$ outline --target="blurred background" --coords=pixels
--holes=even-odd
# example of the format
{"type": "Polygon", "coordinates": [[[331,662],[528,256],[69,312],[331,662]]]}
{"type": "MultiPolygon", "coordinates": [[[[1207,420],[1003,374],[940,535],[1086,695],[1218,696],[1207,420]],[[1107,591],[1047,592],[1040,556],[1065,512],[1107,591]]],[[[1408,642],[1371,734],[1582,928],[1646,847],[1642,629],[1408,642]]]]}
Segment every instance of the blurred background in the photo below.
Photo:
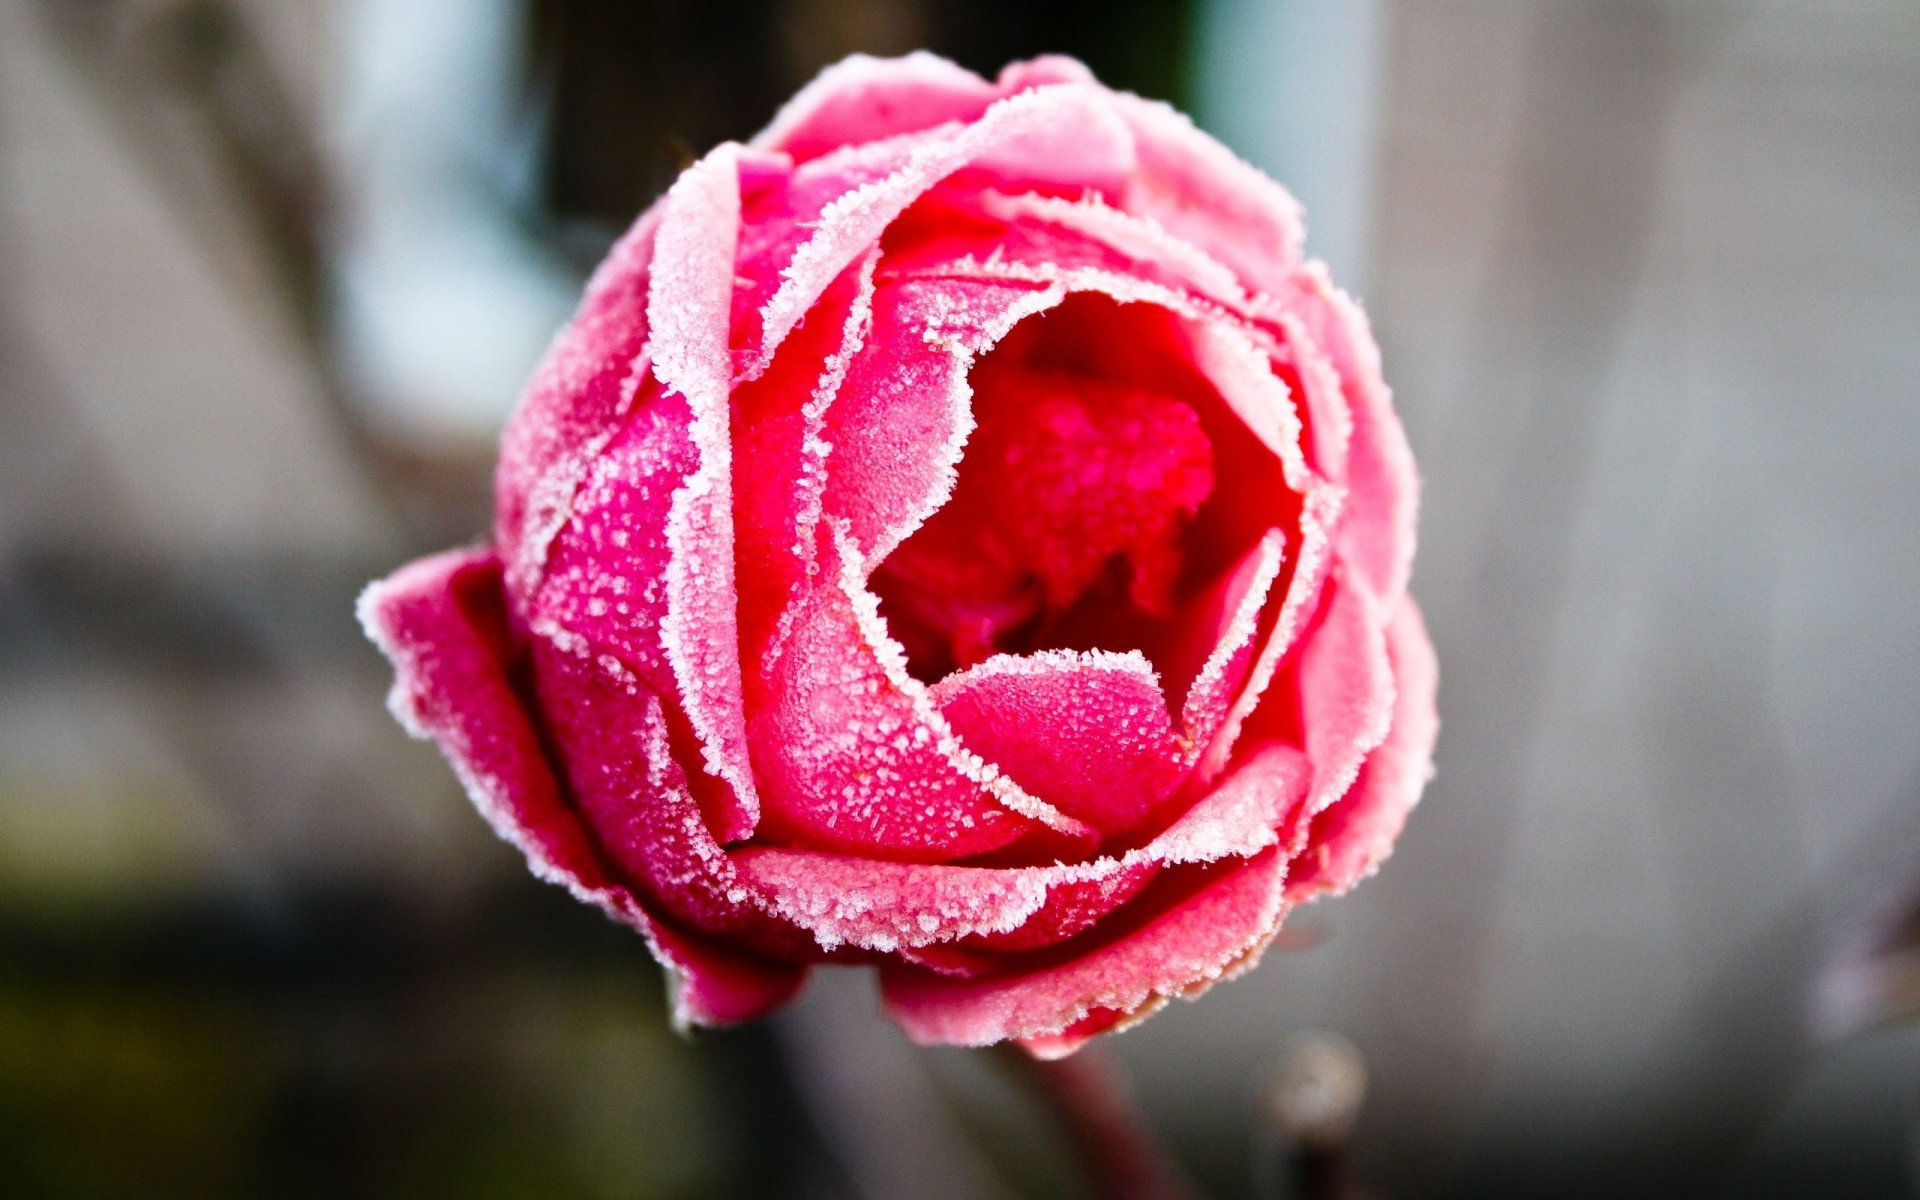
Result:
{"type": "Polygon", "coordinates": [[[1304,198],[1311,246],[1368,303],[1427,484],[1416,582],[1444,663],[1439,775],[1387,870],[1346,899],[1305,912],[1260,970],[1107,1043],[1186,1169],[1215,1197],[1292,1195],[1270,1093],[1314,1030],[1349,1039],[1368,1074],[1351,1163],[1374,1197],[1920,1195],[1920,380],[1920,4],[1671,0],[0,0],[0,1191],[10,1196],[1040,1197],[1086,1195],[1036,1112],[980,1054],[914,1052],[877,1015],[864,977],[828,974],[776,1022],[679,1039],[640,940],[541,884],[476,819],[435,751],[405,739],[381,707],[388,674],[350,618],[356,589],[411,554],[483,533],[493,436],[597,255],[692,154],[753,132],[816,69],[848,52],[932,48],[982,72],[1043,50],[1076,53],[1113,84],[1173,100],[1304,198]]]}

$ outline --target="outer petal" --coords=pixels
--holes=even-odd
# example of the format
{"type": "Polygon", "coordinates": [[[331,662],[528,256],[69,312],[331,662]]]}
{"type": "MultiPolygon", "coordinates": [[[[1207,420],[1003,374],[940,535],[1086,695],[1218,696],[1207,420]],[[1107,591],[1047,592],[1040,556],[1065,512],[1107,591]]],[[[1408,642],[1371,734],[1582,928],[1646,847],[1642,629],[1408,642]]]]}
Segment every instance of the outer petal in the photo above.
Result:
{"type": "Polygon", "coordinates": [[[644,932],[656,956],[677,978],[676,1017],[686,1022],[719,1023],[748,1019],[789,1000],[804,979],[804,968],[742,954],[675,927],[648,912],[640,898],[611,873],[576,814],[568,806],[508,672],[509,649],[500,561],[488,552],[456,551],[420,560],[364,591],[358,609],[368,634],[393,662],[397,673],[390,706],[410,733],[435,739],[466,786],[476,807],[500,836],[521,849],[537,877],[563,885],[577,897],[644,932]]]}
{"type": "Polygon", "coordinates": [[[1165,868],[1251,858],[1278,844],[1281,829],[1294,822],[1306,796],[1310,770],[1298,751],[1278,746],[1253,759],[1147,845],[1120,855],[1079,863],[1008,867],[884,862],[810,851],[752,847],[734,855],[741,876],[779,915],[811,931],[828,950],[845,943],[872,950],[913,952],[905,957],[943,974],[966,977],[1019,971],[1019,953],[1056,945],[1105,921],[1165,868]]]}
{"type": "MultiPolygon", "coordinates": [[[[998,177],[1045,180],[1063,188],[1120,187],[1133,169],[1131,132],[1116,118],[1106,92],[1086,84],[1057,84],[1022,92],[995,103],[976,121],[903,142],[898,167],[832,199],[810,222],[804,212],[796,212],[797,226],[811,228],[811,235],[794,251],[781,276],[781,285],[764,307],[762,358],[769,357],[832,279],[877,240],[907,207],[945,178],[969,166],[998,177]]],[[[872,173],[871,155],[863,152],[858,159],[863,173],[872,173]]],[[[798,181],[812,168],[832,166],[825,159],[796,171],[798,181]]]]}
{"type": "Polygon", "coordinates": [[[1351,437],[1345,481],[1353,498],[1339,536],[1341,552],[1382,600],[1395,601],[1407,588],[1414,551],[1418,501],[1418,478],[1412,454],[1381,372],[1379,352],[1360,306],[1329,282],[1324,264],[1315,261],[1298,272],[1288,307],[1315,344],[1323,350],[1335,369],[1351,415],[1351,437]]]}
{"type": "Polygon", "coordinates": [[[1344,892],[1373,871],[1387,857],[1432,773],[1432,757],[1439,727],[1436,704],[1437,664],[1425,626],[1411,598],[1401,597],[1387,631],[1388,653],[1396,681],[1396,701],[1388,738],[1367,757],[1351,790],[1314,818],[1286,889],[1290,902],[1299,903],[1327,894],[1344,892]]]}
{"type": "Polygon", "coordinates": [[[1395,681],[1388,657],[1385,624],[1389,614],[1361,583],[1348,577],[1344,564],[1335,564],[1318,623],[1304,638],[1298,668],[1298,719],[1307,754],[1314,765],[1315,780],[1308,810],[1317,814],[1350,788],[1366,756],[1386,738],[1395,703],[1395,681]]]}
{"type": "MultiPolygon", "coordinates": [[[[1277,928],[1286,908],[1282,888],[1287,861],[1275,848],[1248,862],[1223,866],[1204,873],[1197,889],[1103,947],[1060,964],[1009,975],[968,980],[944,977],[921,968],[884,966],[881,984],[888,1013],[920,1044],[984,1045],[1011,1038],[1040,1038],[1058,1034],[1099,1009],[1136,1013],[1175,995],[1192,995],[1252,961],[1277,928]]],[[[1035,1047],[1058,1054],[1074,1047],[1056,1042],[1035,1047]]]]}
{"type": "Polygon", "coordinates": [[[1128,211],[1155,219],[1169,231],[1236,271],[1250,291],[1267,292],[1280,288],[1299,259],[1305,230],[1299,205],[1281,185],[1238,158],[1222,144],[1196,129],[1189,118],[1162,103],[1120,94],[1114,104],[1134,132],[1140,168],[1121,203],[1128,211]]]}
{"type": "Polygon", "coordinates": [[[644,355],[649,331],[646,316],[648,277],[661,210],[658,204],[641,216],[598,268],[575,317],[560,332],[535,373],[504,432],[496,474],[496,540],[515,594],[524,598],[539,576],[551,541],[568,516],[575,492],[595,458],[632,406],[647,372],[644,355]]]}

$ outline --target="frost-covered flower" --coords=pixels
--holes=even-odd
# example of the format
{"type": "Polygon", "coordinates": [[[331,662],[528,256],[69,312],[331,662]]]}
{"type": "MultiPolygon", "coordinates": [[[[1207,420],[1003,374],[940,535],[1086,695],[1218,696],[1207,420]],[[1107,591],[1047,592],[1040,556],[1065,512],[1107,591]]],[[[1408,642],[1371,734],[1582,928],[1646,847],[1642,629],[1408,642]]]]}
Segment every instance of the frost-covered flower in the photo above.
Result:
{"type": "Polygon", "coordinates": [[[1385,857],[1427,779],[1436,726],[1434,658],[1407,586],[1414,535],[1415,471],[1362,312],[1301,254],[1302,220],[1291,197],[1165,106],[1107,90],[1070,59],[1018,63],[990,83],[937,58],[849,59],[806,88],[751,145],[723,144],[690,168],[612,252],[533,380],[502,441],[492,544],[416,562],[366,592],[362,617],[396,666],[395,712],[450,757],[483,813],[536,870],[639,929],[675,977],[678,1018],[707,1024],[751,1018],[789,999],[814,963],[876,965],[889,1012],[918,1041],[972,1045],[1017,1038],[1038,1054],[1060,1053],[1252,963],[1295,905],[1351,886],[1385,857]]]}

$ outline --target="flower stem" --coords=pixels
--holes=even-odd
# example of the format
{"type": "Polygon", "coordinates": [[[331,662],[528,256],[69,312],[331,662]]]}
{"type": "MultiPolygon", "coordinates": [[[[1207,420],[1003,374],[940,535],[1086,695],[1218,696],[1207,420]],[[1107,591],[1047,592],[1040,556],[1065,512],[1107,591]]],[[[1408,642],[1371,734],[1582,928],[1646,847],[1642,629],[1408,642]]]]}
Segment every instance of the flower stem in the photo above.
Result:
{"type": "Polygon", "coordinates": [[[1099,1195],[1117,1200],[1192,1200],[1195,1193],[1144,1120],[1123,1077],[1111,1061],[1094,1048],[1083,1048],[1070,1057],[1052,1061],[1038,1060],[1009,1043],[996,1051],[1009,1072],[1042,1100],[1070,1136],[1081,1163],[1099,1195]]]}

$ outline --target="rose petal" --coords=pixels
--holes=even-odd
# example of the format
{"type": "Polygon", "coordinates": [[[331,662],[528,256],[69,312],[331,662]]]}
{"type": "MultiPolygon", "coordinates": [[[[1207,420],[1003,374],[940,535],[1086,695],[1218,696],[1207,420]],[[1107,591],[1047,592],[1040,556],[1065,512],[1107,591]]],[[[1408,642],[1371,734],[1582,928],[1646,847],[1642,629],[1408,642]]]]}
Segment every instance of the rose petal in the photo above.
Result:
{"type": "Polygon", "coordinates": [[[840,525],[827,558],[838,568],[796,605],[785,651],[761,670],[753,710],[755,764],[764,783],[763,801],[769,836],[781,842],[812,848],[908,860],[938,860],[969,856],[1002,847],[1045,826],[1070,837],[1091,838],[1092,830],[1032,796],[961,743],[936,708],[925,687],[907,672],[904,653],[888,634],[874,598],[861,584],[860,553],[840,525]]]}
{"type": "Polygon", "coordinates": [[[665,391],[686,397],[697,467],[674,494],[667,522],[666,613],[658,632],[677,685],[675,694],[697,734],[706,769],[732,786],[739,817],[727,835],[749,833],[758,816],[758,799],[748,755],[736,616],[731,488],[729,319],[739,221],[738,148],[725,143],[681,175],[666,197],[650,283],[647,314],[653,333],[653,370],[665,391]]]}
{"type": "Polygon", "coordinates": [[[1423,621],[1411,598],[1401,597],[1387,631],[1387,649],[1395,680],[1396,700],[1387,738],[1368,755],[1351,789],[1312,819],[1305,846],[1286,885],[1290,902],[1297,903],[1345,891],[1378,868],[1390,852],[1432,773],[1432,757],[1439,726],[1436,704],[1437,664],[1423,621]]]}
{"type": "MultiPolygon", "coordinates": [[[[954,979],[920,968],[889,963],[882,966],[882,993],[888,1013],[916,1043],[980,1046],[1011,1038],[1033,1038],[1057,1035],[1099,1008],[1134,1013],[1172,995],[1192,995],[1252,961],[1276,929],[1285,910],[1282,888],[1287,861],[1275,848],[1248,862],[1201,870],[1199,888],[1156,913],[1141,926],[1087,954],[1062,963],[1013,974],[976,979],[954,979]]],[[[1056,1044],[1047,1048],[1064,1053],[1071,1046],[1056,1044]]]]}
{"type": "Polygon", "coordinates": [[[997,766],[1028,791],[1109,837],[1132,829],[1175,784],[1183,764],[1157,674],[1142,654],[1051,650],[1025,656],[999,655],[947,677],[933,688],[933,697],[954,730],[971,749],[997,766]]]}
{"type": "Polygon", "coordinates": [[[578,310],[541,361],[503,433],[496,475],[496,540],[515,594],[523,598],[536,586],[551,541],[569,515],[574,494],[596,456],[632,405],[647,373],[644,355],[649,330],[646,318],[647,270],[652,260],[661,207],[657,204],[641,216],[597,269],[578,310]]]}
{"type": "Polygon", "coordinates": [[[822,516],[831,444],[827,439],[827,414],[871,325],[877,250],[846,272],[776,358],[769,372],[736,388],[733,399],[733,437],[738,466],[734,481],[742,652],[748,660],[777,656],[785,635],[778,625],[811,574],[817,574],[817,527],[822,516]]]}
{"type": "Polygon", "coordinates": [[[805,968],[725,948],[654,916],[636,894],[613,876],[578,816],[568,807],[521,700],[507,676],[508,645],[501,563],[490,552],[456,551],[424,559],[365,589],[358,610],[367,633],[395,665],[396,679],[389,703],[402,723],[414,736],[434,738],[464,783],[474,804],[500,837],[521,849],[536,877],[565,886],[573,895],[643,932],[656,957],[677,977],[675,1018],[700,1024],[745,1020],[784,1004],[804,982],[805,968]]]}
{"type": "Polygon", "coordinates": [[[846,522],[853,540],[865,551],[864,576],[952,495],[965,440],[973,427],[967,373],[973,361],[1023,318],[1053,307],[1065,293],[1053,288],[935,281],[883,285],[875,295],[872,332],[860,349],[827,416],[826,440],[830,442],[826,510],[846,522]]]}
{"type": "Polygon", "coordinates": [[[1312,262],[1298,272],[1291,310],[1334,365],[1351,415],[1351,438],[1345,482],[1352,494],[1350,509],[1339,534],[1340,552],[1381,599],[1392,602],[1405,592],[1411,572],[1418,504],[1418,475],[1404,429],[1393,409],[1390,392],[1382,375],[1378,350],[1361,307],[1331,283],[1322,263],[1312,262]]]}
{"type": "Polygon", "coordinates": [[[782,273],[782,283],[763,310],[763,356],[770,356],[833,278],[877,240],[900,213],[943,178],[970,166],[997,176],[1050,181],[1060,187],[1086,188],[1119,187],[1133,170],[1131,135],[1116,117],[1106,92],[1081,84],[1056,84],[1018,93],[994,103],[976,120],[909,143],[896,170],[841,194],[809,221],[804,213],[795,214],[798,226],[812,226],[811,236],[797,248],[782,273]]]}
{"type": "Polygon", "coordinates": [[[1311,770],[1296,749],[1275,746],[1251,760],[1146,846],[1113,857],[1047,866],[1002,867],[890,862],[803,850],[754,847],[734,852],[739,875],[782,917],[812,932],[825,949],[847,944],[878,951],[927,950],[914,959],[949,974],[974,975],[992,968],[1003,955],[1052,945],[1087,930],[1128,901],[1163,868],[1254,856],[1277,844],[1281,827],[1305,801],[1311,770]],[[955,943],[939,954],[930,951],[940,943],[955,943]]]}
{"type": "Polygon", "coordinates": [[[1181,733],[1186,763],[1195,762],[1226,720],[1232,700],[1241,691],[1253,662],[1255,641],[1271,592],[1281,573],[1284,557],[1281,532],[1273,529],[1196,605],[1191,625],[1193,640],[1175,656],[1174,662],[1184,664],[1204,653],[1205,657],[1190,672],[1191,681],[1182,700],[1181,733]]]}
{"type": "Polygon", "coordinates": [[[1166,104],[1123,94],[1115,96],[1113,104],[1134,133],[1139,168],[1120,205],[1129,212],[1152,218],[1172,233],[1237,272],[1250,292],[1276,291],[1299,260],[1305,229],[1299,205],[1282,186],[1194,127],[1191,120],[1166,104]]]}
{"type": "Polygon", "coordinates": [[[1312,607],[1320,598],[1331,557],[1331,535],[1344,495],[1337,487],[1323,486],[1311,490],[1300,512],[1298,549],[1284,582],[1281,609],[1266,632],[1250,670],[1196,766],[1197,779],[1212,780],[1226,766],[1240,742],[1246,723],[1259,707],[1288,652],[1294,648],[1312,607]]]}

